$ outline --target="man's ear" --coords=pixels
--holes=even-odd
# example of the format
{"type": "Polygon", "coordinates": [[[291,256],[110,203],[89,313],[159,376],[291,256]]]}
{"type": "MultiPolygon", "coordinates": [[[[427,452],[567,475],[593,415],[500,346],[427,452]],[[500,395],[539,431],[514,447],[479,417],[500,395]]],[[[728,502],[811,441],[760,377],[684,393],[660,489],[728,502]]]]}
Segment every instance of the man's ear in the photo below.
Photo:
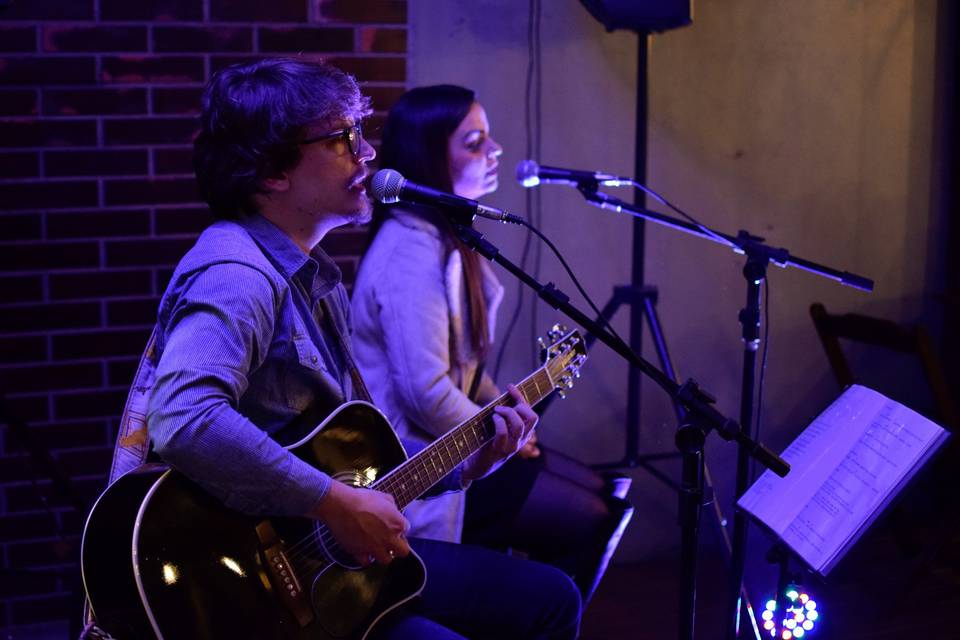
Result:
{"type": "Polygon", "coordinates": [[[265,178],[262,183],[264,188],[268,193],[281,192],[287,191],[290,187],[290,182],[286,174],[281,173],[273,177],[265,178]]]}

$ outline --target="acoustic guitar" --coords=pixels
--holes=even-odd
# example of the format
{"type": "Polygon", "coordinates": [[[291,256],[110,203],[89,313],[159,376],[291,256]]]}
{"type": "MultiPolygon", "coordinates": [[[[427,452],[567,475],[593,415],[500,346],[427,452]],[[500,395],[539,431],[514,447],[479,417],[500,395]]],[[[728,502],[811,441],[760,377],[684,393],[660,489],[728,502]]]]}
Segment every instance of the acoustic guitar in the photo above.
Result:
{"type": "MultiPolygon", "coordinates": [[[[256,518],[228,509],[182,474],[158,464],[146,464],[122,476],[99,497],[88,518],[83,535],[81,561],[84,585],[97,625],[117,639],[154,637],[175,640],[271,639],[354,640],[365,638],[375,623],[389,611],[420,594],[427,578],[422,560],[414,553],[385,565],[357,566],[321,523],[304,518],[256,518]]],[[[388,420],[371,404],[359,401],[344,404],[289,451],[339,481],[392,494],[400,510],[425,492],[491,439],[495,433],[491,419],[495,406],[514,404],[506,393],[409,459],[388,420]]],[[[569,388],[587,357],[581,335],[553,327],[549,345],[543,345],[543,366],[516,386],[532,406],[554,391],[569,388]]]]}

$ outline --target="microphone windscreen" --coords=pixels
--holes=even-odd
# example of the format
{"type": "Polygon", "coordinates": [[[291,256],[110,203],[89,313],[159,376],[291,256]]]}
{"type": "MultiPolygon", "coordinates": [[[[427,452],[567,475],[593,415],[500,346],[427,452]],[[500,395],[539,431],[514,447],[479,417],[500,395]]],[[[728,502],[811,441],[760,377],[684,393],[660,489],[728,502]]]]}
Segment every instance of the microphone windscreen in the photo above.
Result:
{"type": "Polygon", "coordinates": [[[517,180],[523,187],[533,187],[538,185],[540,181],[539,176],[539,166],[534,160],[524,160],[517,164],[516,175],[517,180]]]}
{"type": "Polygon", "coordinates": [[[388,204],[398,202],[404,181],[403,176],[398,172],[391,169],[382,169],[374,174],[371,183],[371,191],[374,199],[381,203],[388,204]]]}

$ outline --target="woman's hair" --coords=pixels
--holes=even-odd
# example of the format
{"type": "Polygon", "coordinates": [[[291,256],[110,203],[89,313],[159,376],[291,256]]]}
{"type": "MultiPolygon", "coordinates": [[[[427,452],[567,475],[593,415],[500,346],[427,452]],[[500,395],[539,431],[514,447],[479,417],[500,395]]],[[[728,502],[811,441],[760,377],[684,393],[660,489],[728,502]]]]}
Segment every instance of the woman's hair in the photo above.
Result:
{"type": "MultiPolygon", "coordinates": [[[[475,93],[468,89],[453,85],[435,85],[412,89],[404,94],[389,112],[382,135],[379,166],[383,169],[393,169],[412,182],[446,192],[454,191],[450,169],[449,140],[476,101],[475,93]]],[[[447,217],[430,207],[417,207],[410,209],[435,226],[439,231],[449,252],[455,250],[461,253],[469,309],[471,346],[480,361],[486,357],[490,342],[487,320],[487,309],[482,287],[482,273],[478,256],[458,239],[447,217]]],[[[389,214],[391,206],[377,205],[374,210],[374,218],[370,234],[371,241],[389,214]]],[[[456,358],[456,345],[451,341],[451,360],[456,358]]]]}
{"type": "Polygon", "coordinates": [[[226,67],[217,72],[203,92],[200,130],[194,141],[193,161],[201,197],[208,203],[215,219],[234,219],[256,212],[253,195],[264,192],[262,185],[265,179],[279,175],[295,166],[301,158],[300,144],[306,134],[307,126],[314,122],[344,118],[358,121],[370,113],[369,98],[362,95],[353,77],[330,65],[286,58],[273,58],[226,67]]]}

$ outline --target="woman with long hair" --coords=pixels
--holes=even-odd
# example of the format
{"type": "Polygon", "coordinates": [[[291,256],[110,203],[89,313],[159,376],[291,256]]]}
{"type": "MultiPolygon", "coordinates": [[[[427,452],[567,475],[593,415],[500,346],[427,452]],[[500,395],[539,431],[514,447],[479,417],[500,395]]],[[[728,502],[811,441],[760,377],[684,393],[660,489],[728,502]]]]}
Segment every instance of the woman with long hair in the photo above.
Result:
{"type": "MultiPolygon", "coordinates": [[[[352,296],[355,356],[378,405],[401,435],[427,443],[469,418],[502,393],[483,366],[491,350],[496,314],[504,291],[488,261],[482,260],[458,239],[447,217],[431,207],[402,204],[376,207],[369,247],[361,263],[352,296]]],[[[586,600],[592,593],[632,511],[624,496],[628,480],[604,478],[580,463],[557,452],[540,449],[534,441],[491,477],[475,483],[468,490],[413,504],[406,512],[415,536],[515,550],[565,569],[574,579],[586,600]]],[[[403,95],[389,114],[382,136],[380,167],[395,170],[412,182],[474,200],[498,188],[498,163],[503,148],[493,139],[485,110],[471,90],[450,84],[416,88],[403,95]]]]}

